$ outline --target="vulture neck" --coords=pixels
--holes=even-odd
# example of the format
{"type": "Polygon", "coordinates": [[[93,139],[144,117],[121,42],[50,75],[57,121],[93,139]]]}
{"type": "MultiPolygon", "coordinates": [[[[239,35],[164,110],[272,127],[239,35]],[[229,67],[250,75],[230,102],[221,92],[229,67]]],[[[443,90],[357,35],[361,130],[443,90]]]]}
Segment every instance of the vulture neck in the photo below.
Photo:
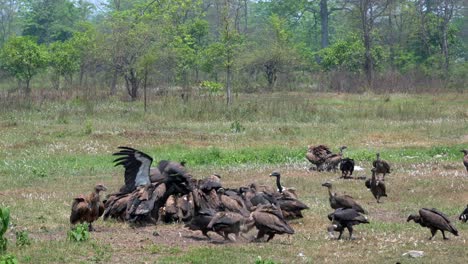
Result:
{"type": "Polygon", "coordinates": [[[97,204],[100,202],[100,191],[96,190],[90,194],[89,197],[89,203],[94,204],[92,205],[97,204]]]}
{"type": "Polygon", "coordinates": [[[276,179],[276,184],[279,192],[282,193],[283,191],[283,187],[281,185],[280,180],[280,176],[277,176],[276,179]]]}
{"type": "Polygon", "coordinates": [[[371,185],[372,186],[376,186],[376,179],[375,172],[372,172],[371,185]]]}
{"type": "Polygon", "coordinates": [[[331,190],[332,188],[330,185],[328,188],[329,196],[332,197],[334,196],[334,192],[333,194],[331,190]]]}

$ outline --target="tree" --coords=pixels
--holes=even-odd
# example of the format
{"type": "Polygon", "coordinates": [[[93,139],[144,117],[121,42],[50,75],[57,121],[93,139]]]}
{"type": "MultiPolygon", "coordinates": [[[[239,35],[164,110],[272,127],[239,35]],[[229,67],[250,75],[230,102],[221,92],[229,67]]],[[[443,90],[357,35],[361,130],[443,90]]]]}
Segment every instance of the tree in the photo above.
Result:
{"type": "Polygon", "coordinates": [[[89,13],[89,6],[82,3],[76,7],[71,0],[38,0],[34,1],[26,1],[25,12],[22,14],[24,23],[23,31],[23,35],[33,36],[37,38],[39,44],[46,43],[48,44],[59,40],[64,41],[72,37],[75,27],[83,16],[87,16],[82,13],[89,13]]]}
{"type": "Polygon", "coordinates": [[[0,0],[0,48],[12,34],[15,33],[17,16],[18,16],[19,1],[11,0],[0,0]]]}
{"type": "Polygon", "coordinates": [[[374,73],[374,67],[375,63],[372,55],[373,33],[374,28],[376,19],[380,17],[384,12],[389,4],[391,0],[351,0],[350,2],[352,3],[358,12],[360,18],[361,30],[361,34],[365,50],[364,66],[364,70],[366,75],[368,85],[371,87],[373,86],[374,73]]]}
{"type": "Polygon", "coordinates": [[[54,81],[56,89],[60,89],[60,78],[62,77],[66,78],[71,85],[72,79],[73,74],[79,70],[80,66],[80,56],[79,52],[73,42],[69,41],[62,42],[58,41],[53,43],[49,47],[50,60],[49,60],[51,68],[53,69],[55,76],[54,81]]]}
{"type": "Polygon", "coordinates": [[[1,62],[1,66],[12,75],[19,80],[24,80],[26,83],[25,91],[26,95],[30,95],[30,81],[36,74],[47,66],[48,59],[48,55],[45,47],[38,45],[31,37],[11,37],[4,46],[0,54],[1,62]]]}

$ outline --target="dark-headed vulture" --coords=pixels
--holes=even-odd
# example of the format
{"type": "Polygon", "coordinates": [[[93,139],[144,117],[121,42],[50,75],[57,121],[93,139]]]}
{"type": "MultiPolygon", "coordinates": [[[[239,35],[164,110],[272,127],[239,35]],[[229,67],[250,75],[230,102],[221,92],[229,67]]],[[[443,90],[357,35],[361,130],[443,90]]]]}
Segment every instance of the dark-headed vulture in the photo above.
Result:
{"type": "MultiPolygon", "coordinates": [[[[378,204],[379,202],[380,204],[380,198],[383,197],[387,197],[386,190],[385,182],[380,180],[378,180],[376,179],[376,175],[375,168],[374,168],[370,171],[372,171],[372,177],[369,183],[369,187],[374,197],[376,198],[378,204]]],[[[366,185],[367,187],[367,182],[366,185]]]]}
{"type": "Polygon", "coordinates": [[[464,153],[463,162],[464,165],[468,173],[468,150],[466,149],[460,151],[464,153]]]}
{"type": "Polygon", "coordinates": [[[412,220],[416,223],[420,224],[421,226],[429,228],[431,231],[432,236],[430,238],[431,241],[439,229],[442,233],[443,237],[446,241],[445,231],[448,231],[458,237],[458,232],[456,228],[452,225],[449,219],[445,214],[434,208],[432,209],[423,208],[419,210],[419,215],[412,214],[408,217],[407,222],[412,220]]]}
{"type": "Polygon", "coordinates": [[[467,222],[468,218],[468,205],[467,205],[463,212],[460,214],[459,219],[460,220],[465,223],[467,222]]]}
{"type": "Polygon", "coordinates": [[[351,208],[343,209],[341,208],[336,210],[332,213],[328,215],[328,219],[332,222],[332,226],[328,227],[328,232],[332,235],[333,231],[337,231],[340,233],[338,239],[341,239],[344,229],[348,229],[350,235],[349,239],[353,239],[353,226],[363,223],[370,223],[365,216],[361,214],[356,210],[351,208]]]}
{"type": "Polygon", "coordinates": [[[390,166],[388,162],[380,159],[380,153],[376,153],[376,160],[373,161],[373,165],[376,174],[382,174],[382,178],[384,179],[385,175],[390,173],[390,166]]]}
{"type": "Polygon", "coordinates": [[[213,217],[207,227],[207,228],[212,230],[223,236],[225,240],[229,240],[228,235],[234,233],[237,239],[241,231],[241,227],[246,224],[247,219],[238,213],[221,211],[223,212],[217,212],[213,217]]]}
{"type": "Polygon", "coordinates": [[[80,196],[74,199],[72,206],[70,218],[70,223],[73,224],[86,222],[89,223],[89,231],[95,231],[91,224],[95,221],[103,214],[104,210],[104,206],[100,199],[100,192],[108,189],[101,184],[97,184],[95,187],[93,192],[86,197],[84,196],[80,196]]]}
{"type": "Polygon", "coordinates": [[[342,172],[342,176],[340,177],[347,179],[352,178],[352,173],[353,175],[355,163],[353,159],[349,158],[343,158],[341,161],[340,165],[340,169],[342,172]]]}
{"type": "Polygon", "coordinates": [[[254,221],[254,225],[258,230],[258,234],[256,239],[259,240],[268,234],[267,242],[273,238],[277,234],[294,234],[294,231],[291,226],[287,223],[279,209],[273,205],[259,205],[250,215],[250,219],[254,221]]]}
{"type": "Polygon", "coordinates": [[[339,195],[331,191],[332,187],[332,185],[330,182],[326,182],[321,185],[328,188],[330,205],[332,209],[347,208],[351,208],[361,213],[367,214],[366,210],[363,209],[353,198],[353,197],[346,195],[339,195]]]}

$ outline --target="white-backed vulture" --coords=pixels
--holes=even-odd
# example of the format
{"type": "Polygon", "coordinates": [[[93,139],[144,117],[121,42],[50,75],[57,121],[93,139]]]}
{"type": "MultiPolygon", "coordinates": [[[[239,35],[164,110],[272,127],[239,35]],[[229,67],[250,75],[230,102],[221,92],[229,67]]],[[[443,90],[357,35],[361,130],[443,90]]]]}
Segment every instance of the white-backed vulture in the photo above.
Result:
{"type": "Polygon", "coordinates": [[[445,231],[448,231],[458,237],[458,232],[456,228],[452,224],[448,217],[445,214],[434,208],[431,209],[423,208],[419,210],[419,215],[413,214],[408,217],[407,222],[412,220],[416,223],[420,224],[421,226],[429,228],[431,231],[432,236],[428,239],[431,240],[439,229],[442,233],[444,240],[449,239],[445,235],[445,231]]]}
{"type": "Polygon", "coordinates": [[[82,195],[74,199],[71,210],[70,221],[71,224],[81,223],[85,222],[89,223],[89,231],[95,231],[91,224],[95,221],[103,214],[104,210],[104,205],[100,198],[100,192],[108,189],[101,184],[97,184],[94,188],[94,191],[90,193],[87,197],[83,196],[82,195]]]}

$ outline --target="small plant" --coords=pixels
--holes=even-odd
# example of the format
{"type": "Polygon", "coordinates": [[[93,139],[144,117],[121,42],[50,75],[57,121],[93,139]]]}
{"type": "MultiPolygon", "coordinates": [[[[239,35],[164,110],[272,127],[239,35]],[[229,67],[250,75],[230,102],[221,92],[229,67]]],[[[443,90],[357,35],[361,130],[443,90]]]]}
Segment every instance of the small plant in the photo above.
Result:
{"type": "Polygon", "coordinates": [[[34,168],[33,167],[32,172],[35,177],[43,178],[47,177],[47,175],[46,171],[42,168],[34,168]]]}
{"type": "Polygon", "coordinates": [[[0,264],[18,264],[18,260],[17,259],[14,255],[8,254],[0,256],[0,264]]]}
{"type": "Polygon", "coordinates": [[[84,223],[83,224],[79,224],[75,226],[76,227],[69,231],[68,232],[68,240],[71,241],[79,242],[88,240],[90,235],[89,234],[88,228],[88,224],[84,223]]]}
{"type": "Polygon", "coordinates": [[[244,125],[243,127],[242,124],[237,120],[231,123],[231,127],[230,127],[232,132],[235,133],[240,133],[244,131],[245,129],[244,125]]]}
{"type": "Polygon", "coordinates": [[[92,243],[92,246],[94,250],[94,255],[88,259],[94,263],[108,262],[108,261],[111,256],[111,252],[110,254],[111,249],[110,246],[106,245],[101,245],[94,243],[92,243]]]}
{"type": "Polygon", "coordinates": [[[84,133],[85,135],[89,135],[92,134],[93,130],[93,125],[91,121],[89,119],[85,124],[84,133]]]}
{"type": "Polygon", "coordinates": [[[31,239],[30,241],[29,235],[27,231],[23,230],[24,231],[18,231],[14,234],[16,234],[16,246],[23,247],[21,246],[26,246],[31,244],[31,239]]]}
{"type": "Polygon", "coordinates": [[[7,247],[7,240],[4,236],[8,228],[10,221],[10,212],[8,208],[0,208],[0,254],[4,253],[6,251],[7,247]]]}
{"type": "Polygon", "coordinates": [[[275,264],[275,262],[271,260],[267,259],[262,259],[261,255],[260,257],[259,255],[255,261],[255,264],[275,264]]]}

